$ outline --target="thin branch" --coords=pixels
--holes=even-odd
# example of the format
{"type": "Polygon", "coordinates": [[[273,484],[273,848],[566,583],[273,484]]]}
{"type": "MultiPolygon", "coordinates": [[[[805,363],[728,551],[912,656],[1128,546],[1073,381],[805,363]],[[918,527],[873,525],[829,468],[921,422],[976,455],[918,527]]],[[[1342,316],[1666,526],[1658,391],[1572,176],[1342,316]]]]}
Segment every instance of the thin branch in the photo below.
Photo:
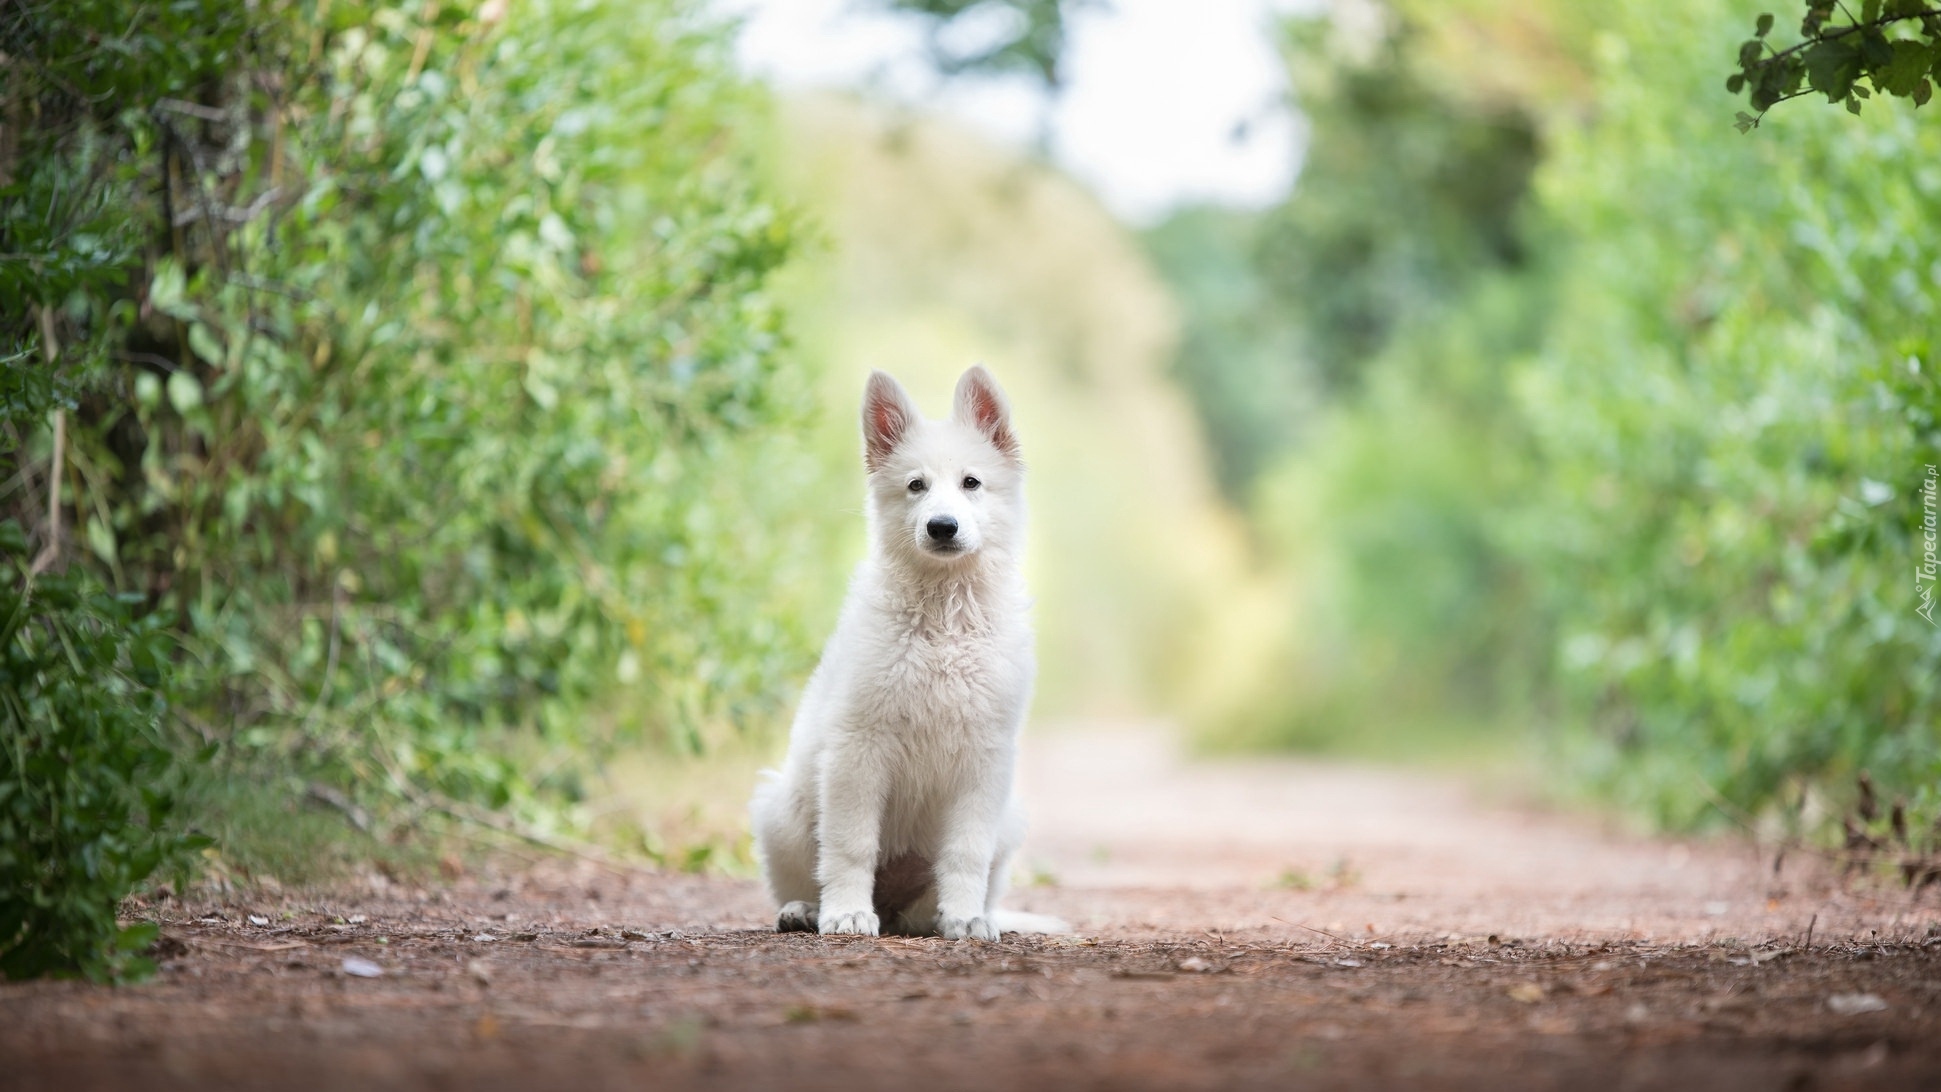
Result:
{"type": "Polygon", "coordinates": [[[1820,43],[1846,37],[1865,30],[1882,27],[1898,22],[1913,19],[1922,19],[1933,16],[1941,16],[1941,6],[1909,14],[1884,16],[1867,23],[1856,22],[1846,26],[1833,29],[1808,38],[1787,49],[1775,52],[1772,57],[1759,62],[1755,67],[1762,67],[1794,53],[1820,43]]]}
{"type": "MultiPolygon", "coordinates": [[[[65,408],[57,408],[54,413],[54,428],[53,447],[50,463],[47,537],[42,549],[30,566],[30,576],[37,576],[52,566],[59,557],[62,534],[61,513],[61,487],[64,471],[66,439],[65,408]]],[[[55,368],[59,354],[52,311],[43,304],[38,309],[42,338],[42,349],[49,369],[55,368]]]]}
{"type": "Polygon", "coordinates": [[[231,115],[220,109],[173,98],[162,98],[155,103],[157,108],[213,122],[228,121],[231,115]]]}

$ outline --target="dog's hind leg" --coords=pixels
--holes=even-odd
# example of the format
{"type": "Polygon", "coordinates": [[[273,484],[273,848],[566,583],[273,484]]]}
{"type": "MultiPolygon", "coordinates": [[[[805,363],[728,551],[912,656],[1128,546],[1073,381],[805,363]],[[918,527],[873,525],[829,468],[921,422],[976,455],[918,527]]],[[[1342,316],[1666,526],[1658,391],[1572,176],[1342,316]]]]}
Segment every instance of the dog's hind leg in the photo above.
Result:
{"type": "Polygon", "coordinates": [[[1022,842],[1026,825],[1025,817],[1016,800],[1012,799],[1006,805],[999,827],[986,890],[985,907],[987,919],[993,914],[1008,886],[1010,860],[1022,842]]]}
{"type": "Polygon", "coordinates": [[[765,772],[750,804],[756,854],[769,887],[780,908],[777,919],[777,932],[803,931],[814,932],[818,929],[818,891],[815,875],[816,850],[813,811],[780,775],[765,772]]]}
{"type": "Polygon", "coordinates": [[[1060,919],[1045,915],[1000,908],[998,904],[1008,885],[1010,859],[1022,842],[1025,826],[1023,813],[1014,800],[1009,805],[1000,831],[997,849],[993,859],[987,895],[986,916],[1000,935],[1007,933],[1056,934],[1071,932],[1070,926],[1060,919]]]}

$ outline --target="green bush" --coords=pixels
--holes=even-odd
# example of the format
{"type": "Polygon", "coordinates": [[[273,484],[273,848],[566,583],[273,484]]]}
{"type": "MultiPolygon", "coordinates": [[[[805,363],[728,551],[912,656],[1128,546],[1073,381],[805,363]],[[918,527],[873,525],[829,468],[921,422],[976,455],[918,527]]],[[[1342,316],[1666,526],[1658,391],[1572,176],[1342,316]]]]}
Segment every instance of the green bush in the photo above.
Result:
{"type": "MultiPolygon", "coordinates": [[[[0,973],[9,978],[76,973],[99,981],[139,978],[154,968],[140,953],[157,934],[154,924],[117,925],[118,902],[157,869],[177,863],[208,840],[181,832],[172,813],[182,771],[164,730],[167,635],[156,616],[134,619],[127,602],[105,593],[84,577],[50,574],[30,578],[25,564],[12,564],[0,589],[0,973]]],[[[26,539],[17,523],[0,523],[0,556],[24,558],[26,539]]]]}
{"type": "Polygon", "coordinates": [[[723,31],[685,0],[441,4],[189,3],[134,11],[107,0],[11,9],[0,20],[11,61],[0,94],[26,126],[0,192],[0,290],[12,359],[0,397],[10,407],[6,508],[47,544],[45,481],[58,468],[74,559],[147,610],[175,617],[178,714],[219,747],[223,774],[334,781],[368,804],[457,800],[560,822],[575,772],[535,785],[500,746],[505,731],[530,728],[576,746],[657,736],[686,740],[769,716],[805,654],[785,596],[763,578],[790,565],[787,541],[761,525],[788,515],[772,494],[728,488],[805,409],[806,385],[779,367],[784,332],[764,281],[794,246],[792,217],[766,195],[737,126],[760,105],[729,76],[723,31]],[[69,404],[66,449],[56,452],[45,408],[69,404]]]}
{"type": "Polygon", "coordinates": [[[1541,352],[1516,377],[1519,404],[1539,447],[1543,480],[1519,505],[1516,552],[1534,568],[1560,625],[1557,661],[1564,710],[1594,730],[1597,777],[1619,797],[1663,821],[1684,826],[1718,813],[1795,805],[1802,789],[1843,800],[1863,768],[1887,794],[1908,796],[1918,819],[1941,815],[1941,632],[1917,612],[1924,467],[1941,460],[1937,260],[1935,219],[1941,176],[1924,166],[1941,154],[1941,129],[1909,110],[1784,112],[1742,138],[1707,59],[1755,14],[1751,4],[1712,10],[1635,3],[1612,8],[1597,62],[1597,123],[1561,129],[1539,183],[1542,207],[1561,235],[1555,308],[1541,352]]]}
{"type": "MultiPolygon", "coordinates": [[[[1427,306],[1400,310],[1382,350],[1362,361],[1363,388],[1304,423],[1312,440],[1266,473],[1254,515],[1303,585],[1302,643],[1289,652],[1288,686],[1262,695],[1250,739],[1308,744],[1374,738],[1385,719],[1535,722],[1589,785],[1666,826],[1837,815],[1864,769],[1886,797],[1904,797],[1917,830],[1941,815],[1941,631],[1922,612],[1926,467],[1941,463],[1936,209],[1941,207],[1941,130],[1910,109],[1781,112],[1742,137],[1716,71],[1721,42],[1737,41],[1757,13],[1753,4],[1494,5],[1476,0],[1455,16],[1403,2],[1441,70],[1425,88],[1452,103],[1509,98],[1543,124],[1530,197],[1509,212],[1449,209],[1452,224],[1513,225],[1525,258],[1485,277],[1466,273],[1427,306]]],[[[1393,169],[1408,154],[1352,154],[1399,128],[1379,97],[1329,100],[1309,159],[1331,167],[1322,194],[1383,193],[1371,210],[1430,208],[1454,193],[1440,172],[1393,169]]],[[[1262,246],[1312,281],[1388,285],[1386,247],[1314,252],[1268,240],[1262,246]]]]}

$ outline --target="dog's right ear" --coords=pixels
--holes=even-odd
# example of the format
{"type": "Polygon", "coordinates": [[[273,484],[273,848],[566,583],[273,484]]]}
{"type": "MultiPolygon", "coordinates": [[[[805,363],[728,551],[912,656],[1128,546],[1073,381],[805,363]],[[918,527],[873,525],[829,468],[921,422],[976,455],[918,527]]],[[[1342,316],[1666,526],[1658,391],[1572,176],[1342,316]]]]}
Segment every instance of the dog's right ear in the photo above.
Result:
{"type": "Polygon", "coordinates": [[[883,466],[897,445],[920,418],[913,402],[896,380],[884,372],[877,370],[871,373],[866,384],[862,409],[862,425],[865,444],[865,462],[869,471],[874,472],[883,466]]]}

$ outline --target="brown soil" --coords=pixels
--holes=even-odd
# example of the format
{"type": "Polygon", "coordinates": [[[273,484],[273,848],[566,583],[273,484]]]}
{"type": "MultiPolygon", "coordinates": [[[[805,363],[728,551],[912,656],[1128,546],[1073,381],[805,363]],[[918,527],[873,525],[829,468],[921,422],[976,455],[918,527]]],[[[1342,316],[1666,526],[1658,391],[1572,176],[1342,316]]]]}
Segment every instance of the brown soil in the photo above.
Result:
{"type": "Polygon", "coordinates": [[[166,965],[150,984],[119,989],[46,982],[0,986],[0,1088],[442,1087],[906,1089],[1031,1088],[1939,1088],[1941,1077],[1941,910],[1888,887],[1841,884],[1807,861],[1781,871],[1750,845],[1638,839],[1551,814],[1481,804],[1451,783],[1388,771],[1294,762],[1186,764],[1154,734],[1066,732],[1034,747],[1025,770],[1039,830],[1020,871],[1040,877],[1009,902],[1073,919],[1078,935],[980,943],[776,935],[764,928],[771,911],[754,882],[555,863],[424,892],[374,880],[354,891],[163,905],[166,965]]]}

